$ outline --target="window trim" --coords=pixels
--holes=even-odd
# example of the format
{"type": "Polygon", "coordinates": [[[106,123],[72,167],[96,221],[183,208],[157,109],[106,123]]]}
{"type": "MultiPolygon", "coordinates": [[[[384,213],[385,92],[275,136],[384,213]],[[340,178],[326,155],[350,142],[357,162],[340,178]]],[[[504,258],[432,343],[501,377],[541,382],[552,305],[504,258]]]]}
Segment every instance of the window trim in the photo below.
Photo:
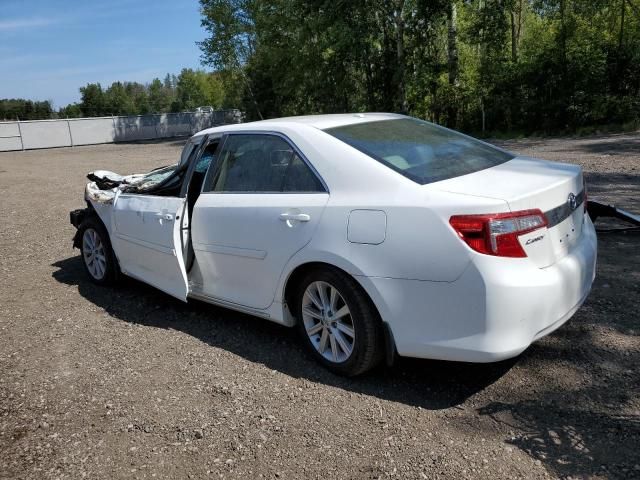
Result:
{"type": "Polygon", "coordinates": [[[187,160],[195,153],[201,148],[202,142],[206,139],[207,135],[201,135],[199,136],[193,136],[188,139],[184,146],[180,156],[179,164],[182,164],[182,158],[185,151],[187,147],[192,144],[196,147],[192,150],[187,158],[187,160]]]}
{"type": "MultiPolygon", "coordinates": [[[[202,135],[203,138],[190,161],[183,186],[180,193],[180,197],[186,197],[195,167],[205,150],[210,145],[212,141],[219,140],[219,143],[214,154],[219,154],[221,146],[224,142],[224,135],[219,133],[211,133],[213,134],[202,135]]],[[[207,169],[207,173],[205,173],[205,181],[206,181],[208,172],[210,169],[211,164],[207,169]]],[[[202,192],[202,186],[201,188],[201,194],[202,192]]],[[[204,187],[204,180],[203,185],[204,187]]]]}
{"type": "Polygon", "coordinates": [[[245,135],[272,136],[279,137],[288,144],[299,157],[307,166],[319,182],[323,190],[311,191],[239,191],[235,192],[223,191],[213,191],[213,182],[221,168],[223,162],[216,162],[217,164],[213,169],[209,168],[205,177],[201,194],[267,194],[271,195],[276,194],[329,194],[330,191],[325,181],[305,155],[289,137],[281,132],[261,130],[241,130],[243,131],[224,132],[221,142],[218,148],[218,154],[221,154],[230,136],[245,135]]]}

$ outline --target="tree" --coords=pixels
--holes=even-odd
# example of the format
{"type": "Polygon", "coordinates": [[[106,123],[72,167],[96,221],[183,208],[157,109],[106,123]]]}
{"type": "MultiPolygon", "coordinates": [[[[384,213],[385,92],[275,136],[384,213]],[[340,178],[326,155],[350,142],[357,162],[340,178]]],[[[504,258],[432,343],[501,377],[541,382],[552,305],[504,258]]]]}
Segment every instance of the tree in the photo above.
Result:
{"type": "Polygon", "coordinates": [[[182,110],[192,110],[200,106],[211,106],[215,108],[220,108],[224,101],[224,90],[220,75],[208,74],[201,70],[183,69],[177,79],[176,96],[172,107],[175,111],[182,110]]]}
{"type": "Polygon", "coordinates": [[[0,120],[27,120],[48,119],[52,118],[53,112],[51,101],[34,101],[23,99],[0,99],[0,120]]]}
{"type": "Polygon", "coordinates": [[[142,115],[150,113],[150,106],[147,88],[142,84],[135,82],[124,82],[125,90],[126,94],[130,99],[133,104],[133,111],[135,114],[142,115]]]}
{"type": "Polygon", "coordinates": [[[195,71],[191,69],[183,69],[178,77],[176,99],[179,103],[181,110],[192,110],[199,106],[207,105],[206,85],[206,81],[195,71]]]}
{"type": "Polygon", "coordinates": [[[84,116],[88,116],[89,117],[105,115],[105,95],[100,84],[98,83],[90,83],[85,86],[80,88],[81,98],[80,107],[84,116]]]}
{"type": "Polygon", "coordinates": [[[255,19],[260,3],[255,0],[200,0],[203,15],[201,25],[210,33],[210,37],[199,43],[203,54],[202,59],[204,64],[211,65],[217,70],[222,70],[231,72],[242,79],[251,98],[258,117],[262,119],[262,116],[249,79],[245,73],[245,68],[255,52],[256,37],[255,19]]]}
{"type": "Polygon", "coordinates": [[[556,132],[592,124],[615,122],[640,122],[640,14],[635,0],[355,0],[351,2],[332,2],[325,0],[201,0],[202,22],[208,37],[200,44],[203,62],[214,67],[223,84],[224,98],[242,106],[250,118],[296,114],[368,110],[385,110],[406,112],[469,131],[511,130],[556,132]]]}
{"type": "Polygon", "coordinates": [[[128,115],[137,113],[135,107],[134,101],[127,90],[125,86],[126,85],[118,81],[113,83],[104,93],[105,103],[105,111],[112,115],[128,115]]]}
{"type": "Polygon", "coordinates": [[[148,87],[149,106],[151,113],[160,113],[168,111],[173,100],[173,92],[170,81],[163,84],[158,78],[155,78],[148,87]]]}
{"type": "Polygon", "coordinates": [[[59,109],[58,118],[79,118],[83,116],[82,108],[80,104],[76,103],[73,103],[59,109]]]}

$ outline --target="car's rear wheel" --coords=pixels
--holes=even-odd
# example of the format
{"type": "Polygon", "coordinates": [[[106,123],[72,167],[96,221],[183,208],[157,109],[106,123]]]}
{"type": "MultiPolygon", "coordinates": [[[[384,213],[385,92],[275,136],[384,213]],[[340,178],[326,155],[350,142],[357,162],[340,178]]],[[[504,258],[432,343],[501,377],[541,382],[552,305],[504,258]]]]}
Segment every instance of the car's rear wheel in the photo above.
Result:
{"type": "Polygon", "coordinates": [[[372,368],[380,361],[382,352],[382,341],[381,322],[374,305],[360,286],[348,275],[340,271],[328,268],[312,271],[305,276],[300,284],[296,298],[296,310],[299,329],[304,342],[313,356],[321,363],[331,370],[342,375],[355,376],[372,368]]]}
{"type": "Polygon", "coordinates": [[[79,226],[81,242],[81,254],[85,270],[90,280],[99,285],[109,285],[114,283],[117,279],[118,267],[111,245],[108,233],[101,221],[92,215],[85,220],[79,226]]]}

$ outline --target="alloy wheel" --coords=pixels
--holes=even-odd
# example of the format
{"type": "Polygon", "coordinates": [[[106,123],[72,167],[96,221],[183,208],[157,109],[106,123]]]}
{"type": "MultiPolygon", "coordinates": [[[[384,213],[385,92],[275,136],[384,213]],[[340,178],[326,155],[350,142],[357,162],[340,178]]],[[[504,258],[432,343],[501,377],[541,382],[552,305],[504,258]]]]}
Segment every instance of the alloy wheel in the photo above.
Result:
{"type": "Polygon", "coordinates": [[[350,310],[343,297],[333,285],[323,281],[314,281],[308,285],[304,293],[302,301],[302,318],[306,332],[314,348],[327,360],[334,363],[342,363],[349,359],[353,351],[355,343],[355,329],[350,310]]]}
{"type": "Polygon", "coordinates": [[[92,228],[87,228],[83,235],[82,249],[84,262],[91,276],[97,280],[101,280],[105,277],[106,269],[106,257],[104,245],[97,231],[92,228]]]}

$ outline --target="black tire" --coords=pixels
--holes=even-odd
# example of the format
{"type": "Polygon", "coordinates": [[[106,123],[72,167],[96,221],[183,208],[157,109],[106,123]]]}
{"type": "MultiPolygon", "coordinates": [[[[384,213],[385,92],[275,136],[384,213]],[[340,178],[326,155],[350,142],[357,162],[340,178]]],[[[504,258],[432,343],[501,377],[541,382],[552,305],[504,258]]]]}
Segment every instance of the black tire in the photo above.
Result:
{"type": "Polygon", "coordinates": [[[109,235],[101,220],[96,215],[90,215],[82,222],[78,228],[78,233],[80,241],[80,250],[83,267],[90,281],[98,285],[104,286],[113,285],[117,282],[119,275],[119,268],[110,240],[109,235]],[[90,237],[93,231],[99,240],[104,255],[104,270],[102,275],[97,275],[96,270],[91,267],[89,263],[90,259],[86,253],[87,249],[84,247],[90,247],[89,239],[84,236],[87,232],[90,237]]]}
{"type": "MultiPolygon", "coordinates": [[[[353,278],[341,271],[329,268],[322,268],[310,272],[303,277],[296,292],[294,309],[297,320],[297,326],[303,342],[313,357],[328,369],[335,373],[346,376],[355,376],[363,373],[373,368],[381,361],[383,354],[383,340],[382,323],[377,310],[364,290],[353,278]],[[319,352],[321,338],[320,332],[313,340],[307,333],[307,327],[302,312],[304,303],[305,291],[316,282],[322,282],[336,289],[349,310],[349,322],[356,334],[349,346],[353,349],[347,358],[341,361],[331,361],[319,352]]],[[[321,320],[313,320],[320,324],[321,320]]],[[[311,321],[307,314],[307,321],[311,321]]]]}

